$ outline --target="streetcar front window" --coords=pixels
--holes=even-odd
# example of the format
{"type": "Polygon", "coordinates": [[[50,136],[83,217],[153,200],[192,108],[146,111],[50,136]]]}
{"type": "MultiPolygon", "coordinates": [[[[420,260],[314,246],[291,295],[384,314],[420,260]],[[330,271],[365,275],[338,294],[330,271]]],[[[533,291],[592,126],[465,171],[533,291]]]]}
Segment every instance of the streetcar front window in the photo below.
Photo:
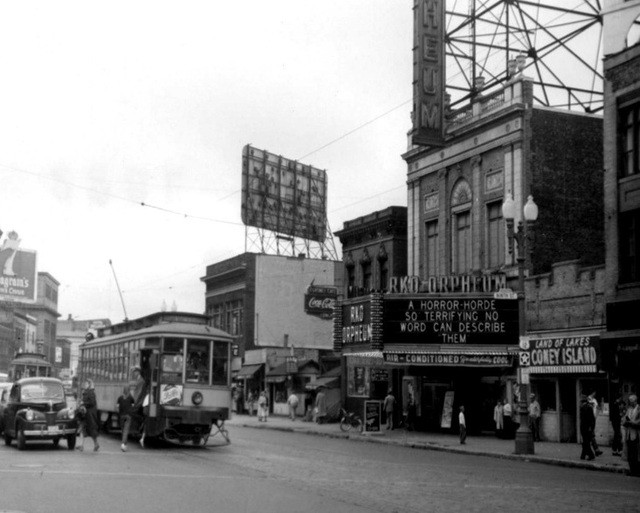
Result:
{"type": "Polygon", "coordinates": [[[215,385],[221,385],[226,386],[228,383],[228,378],[229,358],[228,354],[229,350],[229,344],[224,342],[214,342],[213,364],[212,383],[215,385]]]}
{"type": "Polygon", "coordinates": [[[210,342],[206,340],[187,340],[186,367],[186,382],[206,384],[209,384],[210,366],[210,342]]]}

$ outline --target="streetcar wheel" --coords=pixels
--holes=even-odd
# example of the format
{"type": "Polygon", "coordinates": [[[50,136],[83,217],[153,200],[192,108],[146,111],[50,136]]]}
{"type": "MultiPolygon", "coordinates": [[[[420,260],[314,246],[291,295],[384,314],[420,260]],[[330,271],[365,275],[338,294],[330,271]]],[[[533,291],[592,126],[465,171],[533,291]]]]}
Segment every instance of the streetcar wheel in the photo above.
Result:
{"type": "Polygon", "coordinates": [[[351,424],[347,419],[343,418],[340,422],[340,427],[341,431],[346,432],[347,432],[351,429],[352,425],[351,424]]]}
{"type": "Polygon", "coordinates": [[[72,450],[75,448],[76,444],[76,435],[74,434],[72,435],[68,435],[66,438],[67,446],[68,450],[72,450]]]}
{"type": "Polygon", "coordinates": [[[21,427],[17,432],[16,443],[17,441],[17,446],[18,450],[24,450],[26,447],[26,440],[25,436],[24,431],[21,427]]]}

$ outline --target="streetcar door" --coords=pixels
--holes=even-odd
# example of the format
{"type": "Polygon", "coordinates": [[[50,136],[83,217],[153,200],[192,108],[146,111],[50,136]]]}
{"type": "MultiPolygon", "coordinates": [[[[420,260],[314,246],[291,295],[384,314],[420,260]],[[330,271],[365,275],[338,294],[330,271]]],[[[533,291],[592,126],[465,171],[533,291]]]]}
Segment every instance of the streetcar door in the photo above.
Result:
{"type": "Polygon", "coordinates": [[[149,410],[148,417],[155,417],[157,412],[157,406],[158,400],[157,396],[159,388],[158,383],[159,374],[158,370],[159,356],[159,351],[156,349],[142,349],[140,352],[140,364],[142,375],[147,385],[149,402],[148,406],[149,410]]]}

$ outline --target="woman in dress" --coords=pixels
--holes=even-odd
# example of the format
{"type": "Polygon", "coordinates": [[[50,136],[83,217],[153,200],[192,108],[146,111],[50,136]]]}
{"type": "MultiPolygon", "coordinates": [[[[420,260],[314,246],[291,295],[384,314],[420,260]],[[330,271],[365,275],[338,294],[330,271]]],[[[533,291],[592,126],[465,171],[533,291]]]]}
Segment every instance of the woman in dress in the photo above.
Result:
{"type": "MultiPolygon", "coordinates": [[[[98,434],[98,420],[97,403],[93,381],[90,379],[86,379],[83,384],[82,399],[82,404],[86,410],[84,421],[84,435],[92,438],[94,445],[94,451],[99,451],[98,434]]],[[[84,437],[81,437],[81,443],[77,450],[84,451],[84,437]]]]}

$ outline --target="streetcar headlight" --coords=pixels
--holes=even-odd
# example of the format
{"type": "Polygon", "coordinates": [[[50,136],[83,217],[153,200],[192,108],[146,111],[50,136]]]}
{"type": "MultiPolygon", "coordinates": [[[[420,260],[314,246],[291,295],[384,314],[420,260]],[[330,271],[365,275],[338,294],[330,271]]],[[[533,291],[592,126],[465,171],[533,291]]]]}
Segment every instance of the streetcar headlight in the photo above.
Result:
{"type": "Polygon", "coordinates": [[[191,398],[194,405],[200,405],[203,401],[203,396],[201,392],[197,391],[196,391],[192,394],[191,398]]]}
{"type": "Polygon", "coordinates": [[[27,421],[33,421],[34,417],[34,411],[30,409],[28,409],[25,416],[27,421]]]}

